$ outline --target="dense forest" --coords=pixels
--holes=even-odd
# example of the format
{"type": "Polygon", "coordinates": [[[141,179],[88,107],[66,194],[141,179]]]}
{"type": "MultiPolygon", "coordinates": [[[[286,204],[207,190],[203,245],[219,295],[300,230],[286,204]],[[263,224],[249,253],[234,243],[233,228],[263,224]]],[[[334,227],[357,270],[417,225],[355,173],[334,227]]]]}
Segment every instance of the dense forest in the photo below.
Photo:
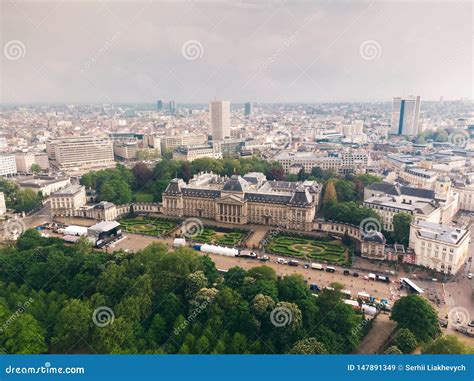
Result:
{"type": "Polygon", "coordinates": [[[271,267],[261,266],[246,270],[235,266],[222,276],[208,256],[201,256],[186,248],[171,252],[164,245],[154,244],[135,254],[117,252],[110,254],[94,251],[84,239],[69,247],[58,238],[42,238],[35,230],[27,230],[15,245],[2,248],[0,254],[0,345],[4,353],[181,353],[350,353],[356,349],[368,325],[351,307],[343,303],[338,290],[326,290],[314,298],[301,276],[292,275],[279,278],[271,267]]]}

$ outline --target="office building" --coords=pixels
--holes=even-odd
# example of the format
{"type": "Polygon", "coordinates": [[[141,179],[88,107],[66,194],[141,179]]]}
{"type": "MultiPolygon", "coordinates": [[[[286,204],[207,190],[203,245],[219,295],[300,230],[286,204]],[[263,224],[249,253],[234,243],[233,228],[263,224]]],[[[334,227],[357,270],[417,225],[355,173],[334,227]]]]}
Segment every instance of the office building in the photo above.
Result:
{"type": "Polygon", "coordinates": [[[163,109],[163,102],[162,100],[158,100],[157,103],[157,111],[162,111],[163,109]]]}
{"type": "Polygon", "coordinates": [[[230,101],[210,101],[210,111],[211,129],[212,137],[214,141],[221,141],[225,139],[230,137],[230,101]]]}
{"type": "Polygon", "coordinates": [[[419,122],[420,100],[420,96],[410,96],[412,97],[403,98],[395,97],[392,104],[391,127],[391,134],[393,135],[416,136],[419,132],[419,122]]]}
{"type": "Polygon", "coordinates": [[[173,153],[173,160],[192,161],[201,158],[212,158],[217,159],[222,158],[222,154],[218,148],[211,145],[204,145],[200,146],[183,146],[177,147],[173,153]]]}
{"type": "Polygon", "coordinates": [[[207,135],[201,134],[183,134],[179,135],[175,135],[160,137],[161,152],[165,152],[168,150],[172,150],[180,146],[185,146],[204,145],[208,139],[207,135]]]}
{"type": "Polygon", "coordinates": [[[43,176],[32,176],[26,179],[18,181],[17,183],[21,188],[25,189],[30,189],[38,193],[42,192],[40,193],[45,197],[66,187],[71,185],[69,177],[59,177],[43,176]]]}
{"type": "Polygon", "coordinates": [[[16,160],[15,155],[0,155],[0,176],[11,176],[17,174],[16,160]]]}
{"type": "Polygon", "coordinates": [[[454,274],[458,272],[466,261],[468,256],[470,236],[470,231],[455,227],[423,221],[414,221],[410,227],[410,238],[409,247],[414,250],[416,257],[416,264],[440,272],[448,274],[454,274]]]}
{"type": "Polygon", "coordinates": [[[176,106],[175,101],[171,100],[169,103],[169,113],[170,115],[174,115],[176,112],[176,106]]]}
{"type": "Polygon", "coordinates": [[[244,112],[245,116],[249,116],[252,115],[253,111],[253,104],[251,102],[247,102],[246,104],[245,102],[244,112]]]}
{"type": "Polygon", "coordinates": [[[75,215],[75,211],[80,208],[86,205],[86,194],[85,187],[77,184],[75,184],[61,190],[52,194],[50,200],[51,213],[53,217],[59,216],[66,217],[71,217],[75,215]]]}
{"type": "Polygon", "coordinates": [[[47,142],[47,151],[51,160],[53,160],[55,166],[61,170],[76,169],[82,170],[87,169],[110,166],[114,164],[114,157],[112,141],[107,139],[101,139],[97,137],[86,136],[63,138],[47,142]]]}

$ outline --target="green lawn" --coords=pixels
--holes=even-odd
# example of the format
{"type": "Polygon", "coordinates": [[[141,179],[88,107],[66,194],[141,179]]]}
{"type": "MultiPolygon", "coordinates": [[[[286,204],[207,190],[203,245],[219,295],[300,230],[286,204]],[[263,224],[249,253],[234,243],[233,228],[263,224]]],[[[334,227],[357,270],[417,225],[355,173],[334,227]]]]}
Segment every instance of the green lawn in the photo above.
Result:
{"type": "Polygon", "coordinates": [[[330,262],[342,265],[347,263],[346,247],[342,245],[339,241],[330,242],[319,240],[316,238],[309,238],[295,237],[283,235],[277,235],[268,242],[265,247],[266,251],[271,253],[291,256],[308,259],[309,260],[317,260],[330,262]]]}
{"type": "Polygon", "coordinates": [[[127,232],[134,233],[149,235],[154,236],[164,236],[177,226],[177,222],[150,217],[146,217],[138,216],[140,217],[128,218],[124,218],[119,221],[123,230],[127,232]]]}
{"type": "Polygon", "coordinates": [[[201,243],[206,243],[219,245],[224,246],[237,246],[244,239],[246,235],[245,231],[219,232],[218,232],[211,228],[206,227],[197,235],[190,237],[193,241],[201,243]]]}
{"type": "Polygon", "coordinates": [[[145,203],[152,202],[154,201],[153,196],[154,195],[149,193],[143,192],[138,192],[134,194],[136,201],[137,202],[141,202],[145,203]]]}

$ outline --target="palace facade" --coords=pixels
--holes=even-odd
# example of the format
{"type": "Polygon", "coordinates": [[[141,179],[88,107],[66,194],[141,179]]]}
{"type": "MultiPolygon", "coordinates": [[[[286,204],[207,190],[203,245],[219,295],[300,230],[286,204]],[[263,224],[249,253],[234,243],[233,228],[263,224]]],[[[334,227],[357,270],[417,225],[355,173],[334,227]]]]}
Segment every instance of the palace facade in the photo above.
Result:
{"type": "Polygon", "coordinates": [[[223,177],[212,173],[200,173],[192,178],[187,185],[182,179],[173,179],[163,193],[162,213],[169,216],[182,217],[194,217],[211,219],[220,222],[235,224],[258,224],[276,226],[289,229],[310,231],[319,205],[322,186],[314,181],[297,182],[275,181],[268,181],[263,173],[253,172],[242,176],[223,177]]]}

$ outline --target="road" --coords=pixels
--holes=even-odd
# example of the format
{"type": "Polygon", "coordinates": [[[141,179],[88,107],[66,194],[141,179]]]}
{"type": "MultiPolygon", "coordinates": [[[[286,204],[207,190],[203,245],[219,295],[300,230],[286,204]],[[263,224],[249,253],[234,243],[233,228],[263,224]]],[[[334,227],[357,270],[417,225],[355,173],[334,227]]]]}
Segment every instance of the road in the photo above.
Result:
{"type": "MultiPolygon", "coordinates": [[[[255,259],[246,259],[235,257],[229,257],[212,254],[209,255],[215,263],[217,268],[226,270],[235,266],[239,266],[245,269],[249,269],[256,266],[265,265],[272,267],[278,275],[301,274],[308,283],[315,283],[321,288],[327,286],[333,282],[338,282],[344,285],[344,288],[352,292],[353,298],[359,292],[364,291],[378,298],[382,298],[395,300],[399,292],[395,290],[395,284],[390,284],[379,282],[364,280],[366,273],[358,272],[360,277],[346,276],[342,275],[343,269],[335,265],[336,273],[331,273],[310,269],[304,269],[302,260],[297,268],[286,265],[276,263],[277,255],[267,254],[270,258],[270,262],[262,262],[255,259]]],[[[125,238],[111,246],[110,250],[116,250],[120,249],[124,250],[137,251],[145,247],[154,242],[161,242],[167,244],[171,249],[173,239],[162,239],[134,234],[126,233],[125,238]]],[[[200,251],[196,253],[203,254],[200,251]]]]}

